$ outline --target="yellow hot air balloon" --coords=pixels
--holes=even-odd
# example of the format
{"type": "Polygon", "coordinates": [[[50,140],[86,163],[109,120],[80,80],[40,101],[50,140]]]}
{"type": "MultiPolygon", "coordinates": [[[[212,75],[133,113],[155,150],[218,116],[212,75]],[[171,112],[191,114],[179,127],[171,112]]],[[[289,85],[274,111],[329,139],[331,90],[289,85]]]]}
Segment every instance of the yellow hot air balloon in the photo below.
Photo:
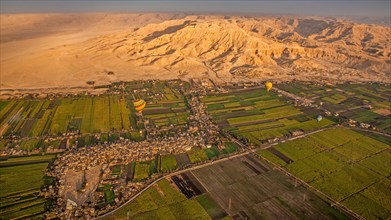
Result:
{"type": "Polygon", "coordinates": [[[140,99],[133,102],[133,103],[136,111],[140,113],[142,112],[146,105],[146,102],[142,99],[140,99]]]}
{"type": "Polygon", "coordinates": [[[270,91],[270,90],[272,87],[272,83],[271,82],[267,82],[266,81],[265,86],[266,91],[270,91]]]}

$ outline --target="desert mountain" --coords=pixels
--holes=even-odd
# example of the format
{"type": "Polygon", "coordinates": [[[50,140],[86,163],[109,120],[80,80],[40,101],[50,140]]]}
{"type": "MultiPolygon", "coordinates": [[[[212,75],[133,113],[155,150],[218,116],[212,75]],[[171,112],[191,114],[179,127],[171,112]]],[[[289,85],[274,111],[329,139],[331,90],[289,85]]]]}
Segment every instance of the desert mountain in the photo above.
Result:
{"type": "MultiPolygon", "coordinates": [[[[317,18],[275,17],[205,16],[167,16],[153,19],[149,22],[138,25],[125,25],[131,21],[122,15],[114,18],[102,17],[93,21],[95,30],[101,24],[103,30],[110,24],[115,27],[115,31],[93,35],[82,41],[76,41],[25,53],[18,53],[1,60],[1,85],[6,88],[33,87],[32,81],[39,87],[52,86],[84,86],[87,80],[93,80],[99,84],[111,81],[140,79],[209,78],[216,82],[225,82],[251,79],[256,80],[269,79],[277,81],[298,79],[307,80],[337,79],[341,81],[377,81],[390,82],[391,68],[391,53],[390,48],[391,28],[383,26],[353,23],[334,19],[317,18]],[[106,74],[111,71],[115,74],[106,74]]],[[[85,26],[85,20],[73,25],[66,21],[66,27],[85,26]]],[[[2,42],[2,47],[9,49],[12,42],[2,42]]],[[[137,19],[132,17],[134,24],[137,19]]],[[[2,54],[7,52],[2,49],[2,54]]]]}

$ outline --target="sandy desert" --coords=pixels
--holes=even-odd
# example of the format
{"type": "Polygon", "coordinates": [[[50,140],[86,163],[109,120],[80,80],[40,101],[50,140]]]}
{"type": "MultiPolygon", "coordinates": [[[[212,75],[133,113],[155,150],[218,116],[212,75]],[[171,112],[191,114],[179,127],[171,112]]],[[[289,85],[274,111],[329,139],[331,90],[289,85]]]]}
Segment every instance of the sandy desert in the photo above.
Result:
{"type": "Polygon", "coordinates": [[[332,18],[306,17],[254,17],[211,15],[191,15],[170,13],[122,14],[1,14],[1,90],[22,89],[87,87],[86,81],[95,81],[95,85],[107,84],[111,82],[144,79],[173,79],[208,78],[217,83],[251,80],[269,80],[277,81],[300,80],[323,81],[321,80],[391,82],[391,53],[390,48],[391,28],[379,25],[354,23],[332,18]]]}

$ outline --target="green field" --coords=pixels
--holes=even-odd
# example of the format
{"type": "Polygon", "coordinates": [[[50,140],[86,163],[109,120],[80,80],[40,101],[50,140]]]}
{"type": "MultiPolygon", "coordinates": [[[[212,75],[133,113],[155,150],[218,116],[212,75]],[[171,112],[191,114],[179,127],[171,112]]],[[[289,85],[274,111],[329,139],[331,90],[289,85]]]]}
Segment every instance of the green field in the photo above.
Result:
{"type": "Polygon", "coordinates": [[[101,96],[84,96],[72,98],[60,98],[52,100],[22,100],[2,101],[0,102],[3,107],[0,111],[1,125],[6,124],[10,125],[4,135],[17,134],[22,136],[39,137],[46,134],[55,135],[60,135],[67,132],[79,132],[83,134],[88,133],[127,130],[131,127],[130,118],[130,111],[126,101],[118,96],[112,95],[105,95],[101,96]]]}
{"type": "Polygon", "coordinates": [[[115,197],[115,194],[113,190],[111,185],[107,184],[105,185],[104,185],[97,190],[99,190],[104,192],[104,196],[105,202],[106,204],[110,204],[112,205],[114,201],[115,197]]]}
{"type": "Polygon", "coordinates": [[[177,169],[177,163],[174,155],[163,155],[161,156],[160,157],[160,166],[159,171],[164,173],[167,172],[172,171],[176,169],[177,169]]]}
{"type": "Polygon", "coordinates": [[[0,161],[0,198],[1,202],[0,209],[0,214],[3,219],[22,218],[29,218],[31,217],[42,218],[42,214],[45,210],[47,200],[39,195],[41,187],[50,183],[50,179],[44,177],[44,173],[48,165],[48,162],[54,159],[56,155],[47,155],[43,156],[18,157],[0,161]]]}
{"type": "Polygon", "coordinates": [[[191,162],[192,163],[197,163],[205,161],[209,159],[207,155],[204,150],[200,149],[192,148],[191,150],[187,152],[188,155],[191,162]]]}
{"type": "Polygon", "coordinates": [[[261,144],[270,139],[278,137],[290,136],[294,131],[311,131],[331,125],[335,123],[325,117],[319,122],[315,119],[316,115],[304,113],[302,110],[289,104],[272,92],[267,92],[259,88],[246,90],[236,91],[226,94],[213,94],[203,97],[202,100],[207,106],[207,111],[211,114],[213,118],[220,126],[238,137],[244,138],[255,144],[261,144]]]}
{"type": "Polygon", "coordinates": [[[154,86],[149,88],[149,93],[154,93],[159,94],[159,98],[153,98],[143,93],[138,93],[139,97],[144,98],[148,103],[146,107],[143,112],[144,118],[149,119],[153,126],[157,126],[163,128],[167,127],[171,125],[180,126],[185,124],[188,122],[188,118],[190,114],[189,110],[185,103],[185,99],[183,95],[179,92],[178,87],[178,82],[172,81],[165,82],[156,82],[154,86]]]}
{"type": "Polygon", "coordinates": [[[116,165],[112,167],[111,168],[111,176],[119,176],[121,173],[121,167],[120,165],[116,165]]]}
{"type": "Polygon", "coordinates": [[[328,195],[336,201],[342,203],[367,219],[386,219],[391,217],[391,197],[389,191],[391,185],[391,181],[389,178],[391,174],[391,146],[385,143],[376,140],[370,137],[345,128],[339,128],[335,129],[330,129],[307,136],[303,138],[283,143],[272,148],[277,151],[263,150],[258,153],[264,157],[287,170],[291,173],[328,195]],[[287,156],[292,162],[288,163],[285,161],[287,156]]]}
{"type": "Polygon", "coordinates": [[[222,216],[224,216],[228,219],[232,219],[227,215],[223,208],[220,207],[213,199],[209,194],[202,194],[204,195],[197,196],[196,199],[212,218],[213,219],[222,219],[222,216]]]}
{"type": "Polygon", "coordinates": [[[218,148],[214,146],[210,147],[212,148],[208,148],[204,150],[204,153],[207,155],[208,159],[212,159],[218,157],[220,154],[220,152],[218,148]]]}
{"type": "MultiPolygon", "coordinates": [[[[38,149],[45,151],[48,146],[41,137],[52,136],[61,136],[70,132],[82,134],[83,136],[77,140],[79,143],[78,147],[91,144],[102,143],[106,141],[110,143],[122,137],[137,141],[143,140],[143,136],[138,131],[143,128],[142,119],[138,118],[135,114],[131,96],[127,96],[123,98],[117,95],[109,95],[93,96],[82,95],[75,97],[70,97],[58,98],[50,100],[30,99],[22,99],[7,101],[0,101],[0,126],[5,126],[5,130],[2,135],[7,140],[13,135],[24,137],[23,141],[18,145],[21,150],[30,151],[38,149]],[[100,133],[100,140],[96,140],[93,134],[100,133]],[[128,134],[132,128],[131,135],[128,134]]],[[[0,147],[5,147],[7,142],[2,140],[0,147]]],[[[52,143],[53,148],[57,148],[60,143],[52,143]]],[[[73,144],[76,140],[70,140],[73,144]]],[[[13,147],[15,145],[7,145],[13,147]]]]}
{"type": "Polygon", "coordinates": [[[390,113],[391,109],[391,104],[389,98],[391,94],[391,86],[374,83],[360,84],[353,84],[349,83],[339,84],[334,86],[330,85],[324,86],[326,85],[307,84],[294,82],[296,83],[287,83],[279,84],[278,88],[282,89],[291,93],[314,100],[318,104],[322,103],[322,107],[334,113],[338,113],[342,116],[348,118],[364,123],[367,123],[387,132],[391,132],[391,117],[390,113]]]}
{"type": "Polygon", "coordinates": [[[140,181],[149,177],[150,175],[150,162],[137,162],[136,164],[135,171],[133,179],[136,181],[140,181]]]}
{"type": "Polygon", "coordinates": [[[232,142],[226,142],[224,143],[225,145],[225,149],[222,150],[222,153],[225,154],[229,154],[234,152],[238,150],[240,148],[237,146],[238,145],[232,142]]]}
{"type": "Polygon", "coordinates": [[[30,164],[35,163],[39,163],[51,161],[54,157],[54,155],[50,154],[46,155],[33,156],[23,157],[13,157],[7,158],[3,160],[0,160],[0,167],[8,167],[12,166],[30,164]]]}
{"type": "Polygon", "coordinates": [[[168,180],[163,179],[143,193],[132,202],[119,210],[105,219],[121,219],[125,218],[138,219],[191,219],[211,219],[208,213],[213,213],[213,211],[219,211],[218,205],[209,200],[201,198],[196,198],[188,199],[179,191],[170,184],[168,180]],[[203,208],[206,207],[206,210],[203,208]]]}

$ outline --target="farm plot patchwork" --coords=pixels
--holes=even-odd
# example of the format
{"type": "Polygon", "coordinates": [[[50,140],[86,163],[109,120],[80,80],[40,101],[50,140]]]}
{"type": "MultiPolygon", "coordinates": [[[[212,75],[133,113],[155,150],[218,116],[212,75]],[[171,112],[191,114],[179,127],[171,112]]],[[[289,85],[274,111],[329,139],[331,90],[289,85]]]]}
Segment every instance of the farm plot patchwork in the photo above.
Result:
{"type": "Polygon", "coordinates": [[[328,126],[334,123],[326,118],[319,122],[315,120],[313,115],[308,115],[304,113],[299,109],[292,106],[286,103],[273,93],[268,93],[258,88],[251,89],[239,91],[235,91],[228,94],[209,95],[201,99],[207,106],[207,110],[218,124],[225,129],[256,144],[260,144],[270,139],[277,137],[282,137],[286,135],[290,135],[296,131],[308,131],[328,126]]]}
{"type": "Polygon", "coordinates": [[[41,187],[51,183],[51,179],[44,177],[44,173],[48,165],[48,162],[54,159],[55,155],[46,155],[44,156],[37,156],[23,157],[9,158],[0,162],[0,199],[1,203],[0,208],[0,214],[4,219],[21,218],[43,218],[42,214],[45,210],[47,200],[39,195],[41,187]]]}
{"type": "Polygon", "coordinates": [[[76,98],[60,98],[52,100],[22,100],[0,101],[2,108],[0,111],[1,119],[0,124],[4,139],[1,143],[1,147],[15,147],[17,144],[21,150],[38,152],[41,151],[45,152],[49,146],[56,148],[61,146],[63,149],[66,145],[52,141],[48,142],[42,138],[48,136],[57,136],[69,132],[79,132],[83,136],[77,139],[69,141],[73,144],[78,141],[77,147],[91,144],[102,143],[106,141],[110,143],[122,138],[138,141],[144,138],[139,132],[137,123],[133,129],[132,126],[136,119],[131,122],[133,106],[128,106],[132,101],[122,99],[118,96],[112,95],[104,95],[102,96],[83,96],[76,98]],[[26,137],[19,143],[11,143],[7,138],[14,134],[26,137]],[[130,129],[134,130],[129,133],[130,129]]]}
{"type": "Polygon", "coordinates": [[[195,176],[196,181],[203,186],[214,200],[234,219],[282,219],[288,216],[293,219],[342,219],[347,218],[332,207],[331,206],[301,185],[295,185],[294,180],[289,178],[279,171],[270,168],[265,162],[251,155],[247,155],[218,163],[188,172],[195,176]]]}
{"type": "Polygon", "coordinates": [[[0,102],[3,107],[0,111],[0,119],[1,126],[6,126],[5,136],[12,134],[18,134],[22,136],[39,137],[46,134],[53,135],[57,135],[72,131],[72,132],[79,131],[83,134],[85,133],[104,132],[125,130],[129,130],[130,126],[130,121],[129,119],[130,111],[125,101],[117,96],[111,95],[106,95],[102,96],[85,96],[74,98],[61,98],[53,100],[24,100],[2,101],[0,102]]]}
{"type": "Polygon", "coordinates": [[[63,133],[70,130],[78,130],[82,133],[107,132],[113,130],[129,129],[129,109],[125,107],[125,100],[121,99],[117,96],[110,96],[93,97],[86,97],[75,99],[65,99],[61,100],[60,104],[57,108],[54,114],[50,128],[49,133],[54,134],[63,133]]]}
{"type": "Polygon", "coordinates": [[[144,117],[150,120],[153,125],[161,127],[167,127],[171,125],[185,125],[188,121],[188,117],[190,114],[189,110],[185,103],[185,99],[181,93],[171,87],[167,84],[162,86],[160,96],[157,98],[151,99],[151,97],[146,99],[148,103],[146,107],[143,112],[144,117]]]}
{"type": "Polygon", "coordinates": [[[121,219],[125,218],[138,219],[212,219],[208,212],[214,207],[218,209],[218,205],[212,200],[192,198],[193,199],[188,199],[167,180],[163,179],[143,193],[132,202],[114,213],[113,215],[109,216],[104,219],[121,219]]]}
{"type": "Polygon", "coordinates": [[[221,147],[219,148],[215,146],[211,146],[210,148],[202,149],[194,148],[187,152],[188,157],[191,163],[197,163],[206,161],[212,159],[231,154],[239,150],[239,146],[236,143],[232,142],[224,142],[223,146],[219,146],[221,147]]]}
{"type": "Polygon", "coordinates": [[[201,163],[213,159],[231,154],[239,150],[239,146],[232,142],[224,142],[224,146],[219,149],[218,147],[214,146],[205,149],[193,148],[185,153],[173,155],[160,155],[158,161],[158,171],[163,173],[173,171],[179,168],[183,168],[192,164],[201,163]]]}
{"type": "Polygon", "coordinates": [[[391,104],[389,98],[391,95],[391,90],[390,86],[373,83],[371,84],[351,84],[347,83],[334,86],[327,86],[308,84],[303,84],[295,82],[296,83],[288,83],[280,84],[276,87],[291,93],[314,100],[318,103],[323,103],[323,107],[332,112],[338,113],[343,116],[363,123],[367,123],[385,131],[391,132],[391,104]]]}
{"type": "Polygon", "coordinates": [[[379,218],[384,219],[391,217],[391,198],[388,194],[374,193],[384,191],[390,188],[391,162],[391,146],[385,143],[376,140],[370,137],[345,128],[337,128],[320,132],[298,139],[280,144],[270,149],[259,151],[260,155],[284,168],[288,171],[331,197],[332,199],[345,205],[349,208],[368,219],[375,219],[379,218]],[[290,163],[284,162],[284,156],[291,159],[290,163]]]}

